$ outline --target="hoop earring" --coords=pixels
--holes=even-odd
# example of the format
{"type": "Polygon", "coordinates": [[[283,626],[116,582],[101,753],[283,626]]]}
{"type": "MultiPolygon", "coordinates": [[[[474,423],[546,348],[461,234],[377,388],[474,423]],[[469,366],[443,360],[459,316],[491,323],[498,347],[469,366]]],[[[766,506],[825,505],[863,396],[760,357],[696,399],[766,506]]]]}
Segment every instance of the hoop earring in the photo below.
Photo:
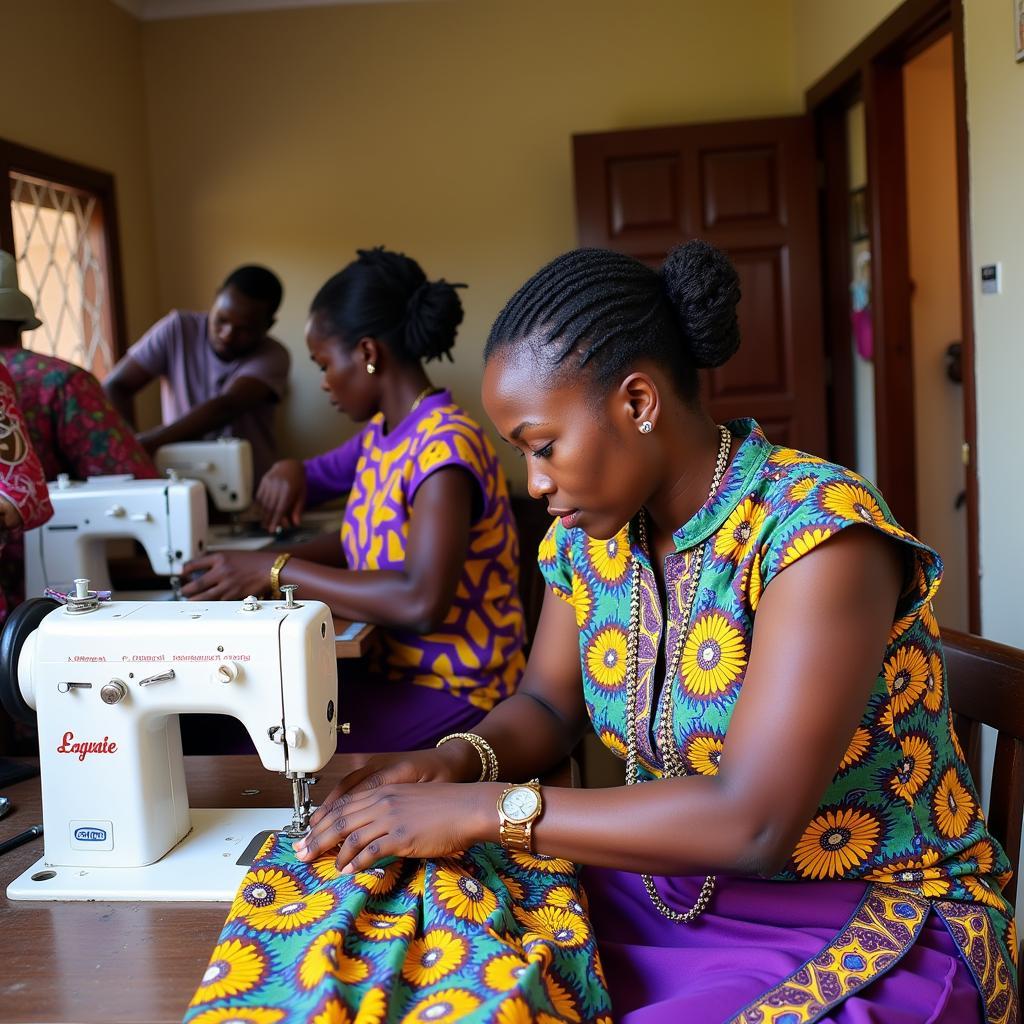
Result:
{"type": "Polygon", "coordinates": [[[653,430],[653,423],[649,420],[644,420],[641,424],[639,428],[640,433],[645,434],[650,434],[653,430]]]}
{"type": "Polygon", "coordinates": [[[371,363],[367,363],[366,370],[367,374],[372,375],[376,373],[376,368],[375,364],[371,363]]]}

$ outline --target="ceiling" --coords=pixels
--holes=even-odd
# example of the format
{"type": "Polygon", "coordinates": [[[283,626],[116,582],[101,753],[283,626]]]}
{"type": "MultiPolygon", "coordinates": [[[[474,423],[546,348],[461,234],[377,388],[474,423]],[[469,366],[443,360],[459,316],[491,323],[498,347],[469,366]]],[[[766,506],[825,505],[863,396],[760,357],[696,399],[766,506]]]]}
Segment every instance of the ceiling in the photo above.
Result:
{"type": "Polygon", "coordinates": [[[150,21],[244,12],[279,10],[306,7],[333,6],[356,3],[398,2],[398,0],[112,0],[119,6],[141,20],[150,21]]]}

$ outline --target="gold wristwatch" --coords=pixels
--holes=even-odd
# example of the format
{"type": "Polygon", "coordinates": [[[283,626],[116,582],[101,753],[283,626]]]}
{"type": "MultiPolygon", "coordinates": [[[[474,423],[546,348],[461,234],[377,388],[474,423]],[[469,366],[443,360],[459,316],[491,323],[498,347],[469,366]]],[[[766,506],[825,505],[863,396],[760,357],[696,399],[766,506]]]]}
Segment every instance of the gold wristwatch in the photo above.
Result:
{"type": "Polygon", "coordinates": [[[499,817],[499,836],[502,846],[508,849],[532,854],[532,825],[542,813],[543,805],[539,779],[533,779],[529,783],[512,785],[506,788],[498,799],[497,806],[499,817]]]}

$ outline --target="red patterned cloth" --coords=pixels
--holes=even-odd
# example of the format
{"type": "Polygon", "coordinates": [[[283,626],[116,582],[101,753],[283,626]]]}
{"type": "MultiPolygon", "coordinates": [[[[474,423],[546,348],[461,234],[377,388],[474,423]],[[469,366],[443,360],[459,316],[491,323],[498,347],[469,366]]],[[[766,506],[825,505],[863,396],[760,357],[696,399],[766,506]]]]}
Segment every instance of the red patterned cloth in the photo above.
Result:
{"type": "MultiPolygon", "coordinates": [[[[21,527],[18,532],[40,526],[50,518],[52,510],[42,466],[29,441],[25,420],[20,409],[14,382],[1,361],[0,364],[0,495],[16,508],[21,518],[21,527]]],[[[8,533],[0,527],[0,563],[6,565],[8,561],[8,533]]],[[[2,581],[0,579],[0,625],[6,618],[9,609],[2,581]]]]}
{"type": "MultiPolygon", "coordinates": [[[[83,369],[58,358],[18,348],[0,350],[0,367],[5,367],[13,380],[31,444],[39,458],[45,480],[52,481],[62,472],[76,479],[84,479],[90,476],[129,473],[138,478],[154,478],[157,473],[152,461],[135,436],[131,428],[111,404],[95,377],[83,369]]],[[[11,539],[0,562],[0,590],[5,593],[12,608],[24,598],[23,548],[20,537],[11,539]]]]}

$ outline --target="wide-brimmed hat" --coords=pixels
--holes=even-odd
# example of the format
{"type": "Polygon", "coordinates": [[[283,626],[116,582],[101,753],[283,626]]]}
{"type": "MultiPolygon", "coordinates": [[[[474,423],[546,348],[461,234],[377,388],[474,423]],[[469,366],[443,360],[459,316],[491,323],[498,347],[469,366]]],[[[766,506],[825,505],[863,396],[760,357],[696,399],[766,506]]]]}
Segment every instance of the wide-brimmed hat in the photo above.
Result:
{"type": "Polygon", "coordinates": [[[36,317],[32,300],[18,288],[17,264],[14,258],[7,252],[0,250],[0,321],[8,321],[20,324],[22,330],[33,330],[41,326],[42,322],[36,317]]]}

